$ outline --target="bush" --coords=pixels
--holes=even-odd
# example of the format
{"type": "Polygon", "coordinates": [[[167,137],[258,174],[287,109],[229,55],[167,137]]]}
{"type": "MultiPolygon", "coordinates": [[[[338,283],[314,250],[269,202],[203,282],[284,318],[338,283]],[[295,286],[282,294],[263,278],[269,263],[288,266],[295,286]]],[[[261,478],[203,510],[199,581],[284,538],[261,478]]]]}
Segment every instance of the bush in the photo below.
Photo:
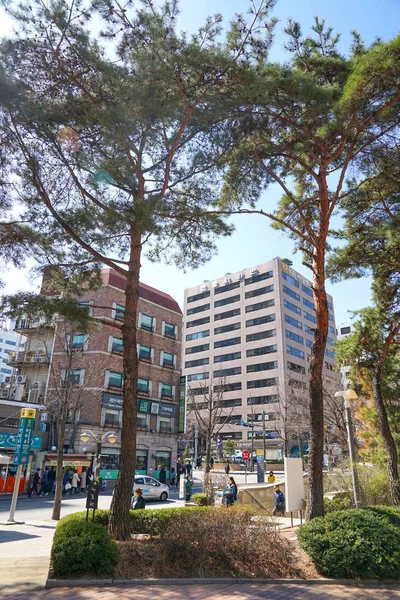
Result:
{"type": "Polygon", "coordinates": [[[383,507],[375,507],[368,509],[356,509],[333,512],[322,518],[317,518],[302,526],[298,531],[298,539],[302,547],[309,555],[318,571],[324,576],[336,578],[362,578],[366,579],[399,578],[400,574],[400,510],[383,507]]]}
{"type": "Polygon", "coordinates": [[[97,523],[87,522],[79,516],[76,520],[75,515],[70,515],[62,520],[57,526],[53,540],[51,555],[51,563],[56,576],[63,576],[87,574],[112,575],[118,560],[118,548],[105,527],[97,523]]]}
{"type": "Polygon", "coordinates": [[[350,509],[354,507],[353,501],[351,496],[347,494],[335,496],[331,499],[324,498],[324,510],[325,514],[337,511],[350,509]]]}
{"type": "MultiPolygon", "coordinates": [[[[382,466],[374,465],[358,465],[357,466],[357,474],[362,506],[387,505],[391,505],[391,498],[387,473],[387,469],[382,466]]],[[[343,491],[353,498],[353,491],[352,478],[350,465],[347,461],[343,463],[344,471],[331,473],[326,474],[324,485],[325,491],[343,491]]]]}
{"type": "Polygon", "coordinates": [[[192,499],[194,503],[200,506],[210,506],[214,504],[214,498],[210,497],[203,493],[199,493],[193,495],[192,499]]]}

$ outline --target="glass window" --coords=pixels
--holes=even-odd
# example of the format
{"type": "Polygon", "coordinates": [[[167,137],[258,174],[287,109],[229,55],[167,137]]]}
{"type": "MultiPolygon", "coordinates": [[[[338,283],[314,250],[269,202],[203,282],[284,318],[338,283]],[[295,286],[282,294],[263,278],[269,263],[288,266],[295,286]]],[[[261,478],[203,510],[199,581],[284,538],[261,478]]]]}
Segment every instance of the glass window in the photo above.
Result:
{"type": "Polygon", "coordinates": [[[79,306],[85,308],[87,311],[88,315],[90,315],[91,316],[93,312],[92,301],[82,301],[78,303],[79,306]]]}
{"type": "Polygon", "coordinates": [[[170,366],[170,367],[174,366],[175,362],[175,355],[164,351],[163,353],[162,366],[170,366]]]}
{"type": "Polygon", "coordinates": [[[216,321],[225,319],[240,315],[240,308],[239,308],[217,314],[214,315],[214,320],[216,321]]]}
{"type": "Polygon", "coordinates": [[[333,322],[334,320],[333,316],[332,314],[328,314],[328,317],[329,321],[333,322]]]}
{"type": "Polygon", "coordinates": [[[325,355],[333,359],[335,358],[335,352],[328,349],[325,349],[325,355]]]}
{"type": "Polygon", "coordinates": [[[205,337],[209,337],[210,333],[210,330],[203,330],[205,331],[198,332],[191,334],[187,334],[186,337],[186,341],[190,341],[198,339],[201,339],[205,337]]]}
{"type": "Polygon", "coordinates": [[[224,326],[218,327],[214,329],[214,333],[215,335],[229,332],[240,329],[241,325],[239,321],[238,323],[231,324],[224,326]]]}
{"type": "Polygon", "coordinates": [[[123,354],[123,342],[122,338],[112,337],[111,340],[111,352],[114,353],[119,354],[123,354]]]}
{"type": "Polygon", "coordinates": [[[148,451],[146,450],[137,450],[136,453],[136,473],[145,472],[147,472],[147,463],[148,451]]]}
{"type": "Polygon", "coordinates": [[[156,469],[159,470],[163,465],[168,472],[170,470],[171,458],[171,452],[165,451],[156,451],[155,456],[156,469]]]}
{"type": "Polygon", "coordinates": [[[303,284],[302,285],[302,291],[312,298],[313,298],[313,293],[311,289],[307,287],[303,284]]]}
{"type": "Polygon", "coordinates": [[[186,347],[185,354],[193,354],[195,353],[204,351],[209,350],[210,345],[207,343],[208,344],[203,344],[187,348],[186,347]]]}
{"type": "Polygon", "coordinates": [[[164,329],[164,335],[168,337],[172,337],[175,338],[177,337],[176,326],[176,325],[165,322],[163,323],[164,329]]]}
{"type": "Polygon", "coordinates": [[[229,376],[240,375],[241,373],[241,367],[233,367],[231,368],[224,369],[218,370],[214,370],[214,376],[217,377],[225,377],[229,376]]]}
{"type": "Polygon", "coordinates": [[[279,398],[277,394],[273,394],[271,395],[267,395],[252,397],[247,398],[247,404],[248,406],[252,405],[256,405],[271,404],[278,402],[279,398]]]}
{"type": "Polygon", "coordinates": [[[242,432],[221,432],[219,435],[222,440],[226,440],[230,439],[237,440],[242,440],[242,432]]]}
{"type": "Polygon", "coordinates": [[[165,417],[159,417],[159,432],[162,433],[172,433],[172,428],[173,422],[171,418],[165,417]]]}
{"type": "Polygon", "coordinates": [[[288,361],[287,364],[287,366],[288,370],[305,375],[306,372],[305,367],[302,366],[292,362],[288,361]]]}
{"type": "Polygon", "coordinates": [[[305,325],[304,328],[305,332],[310,335],[314,336],[314,329],[311,328],[307,325],[305,325]]]}
{"type": "Polygon", "coordinates": [[[150,331],[154,331],[154,318],[151,316],[145,314],[141,314],[140,328],[150,331]]]}
{"type": "Polygon", "coordinates": [[[236,360],[241,358],[241,353],[240,351],[238,352],[220,355],[215,356],[214,359],[214,363],[227,361],[236,360]]]}
{"type": "Polygon", "coordinates": [[[210,322],[210,316],[206,317],[192,321],[186,323],[186,328],[189,328],[204,324],[206,324],[210,322]]]}
{"type": "Polygon", "coordinates": [[[275,314],[270,314],[272,315],[266,315],[252,319],[246,321],[246,327],[254,326],[275,321],[275,314]]]}
{"type": "Polygon", "coordinates": [[[161,397],[173,397],[173,388],[172,384],[165,383],[161,383],[160,385],[161,389],[161,397]]]}
{"type": "Polygon", "coordinates": [[[198,313],[206,311],[210,309],[210,304],[208,303],[206,304],[195,307],[187,309],[187,315],[197,314],[198,313]]]}
{"type": "Polygon", "coordinates": [[[149,393],[150,389],[150,381],[147,379],[142,378],[138,378],[137,387],[137,391],[140,392],[145,393],[149,393]]]}
{"type": "Polygon", "coordinates": [[[270,329],[272,330],[268,330],[261,332],[254,333],[246,335],[246,342],[249,342],[256,341],[273,337],[276,335],[276,329],[270,329]]]}
{"type": "Polygon", "coordinates": [[[108,374],[108,387],[113,387],[122,388],[123,384],[123,374],[118,372],[109,371],[108,374]]]}
{"type": "Polygon", "coordinates": [[[240,295],[233,295],[235,296],[228,297],[214,302],[214,307],[216,308],[222,306],[229,305],[227,304],[238,302],[240,299],[240,295]]]}
{"type": "Polygon", "coordinates": [[[285,322],[300,329],[304,328],[303,327],[301,322],[294,318],[290,316],[285,314],[285,322]]]}
{"type": "Polygon", "coordinates": [[[200,366],[209,364],[209,359],[208,357],[204,357],[206,358],[197,359],[190,361],[186,361],[185,364],[185,368],[188,368],[200,366]]]}
{"type": "Polygon", "coordinates": [[[249,291],[245,293],[245,299],[247,299],[265,294],[265,293],[269,293],[274,291],[274,285],[270,285],[264,287],[252,290],[249,291]]]}
{"type": "Polygon", "coordinates": [[[276,300],[273,299],[261,302],[246,306],[245,311],[246,313],[251,312],[252,312],[264,309],[269,308],[275,305],[275,301],[276,300]]]}
{"type": "Polygon", "coordinates": [[[235,282],[229,283],[218,288],[218,287],[214,289],[214,294],[218,294],[222,293],[236,289],[240,287],[240,281],[235,282]]]}
{"type": "Polygon", "coordinates": [[[343,335],[346,335],[351,333],[351,327],[349,326],[345,326],[347,327],[343,327],[340,329],[340,333],[343,335]]]}
{"type": "Polygon", "coordinates": [[[70,383],[74,385],[82,385],[84,381],[81,381],[83,369],[74,369],[70,371],[70,383]]]}
{"type": "Polygon", "coordinates": [[[223,406],[225,408],[230,408],[235,407],[242,406],[242,400],[241,398],[237,398],[235,399],[229,399],[221,400],[221,406],[223,406]]]}
{"type": "Polygon", "coordinates": [[[296,305],[286,300],[284,300],[284,307],[296,313],[297,314],[301,315],[301,309],[296,305]]]}
{"type": "Polygon", "coordinates": [[[151,360],[152,348],[144,345],[139,345],[139,359],[142,360],[146,360],[150,361],[151,360]]]}
{"type": "Polygon", "coordinates": [[[148,419],[148,415],[145,415],[141,413],[138,413],[137,416],[137,429],[143,431],[147,431],[148,419]]]}
{"type": "Polygon", "coordinates": [[[304,318],[309,321],[310,321],[315,324],[316,322],[316,318],[308,312],[304,311],[304,318]]]}
{"type": "Polygon", "coordinates": [[[306,339],[306,346],[310,348],[312,348],[313,344],[313,341],[308,339],[306,339]]]}
{"type": "Polygon", "coordinates": [[[120,423],[120,413],[123,411],[119,411],[106,408],[105,410],[104,419],[104,426],[107,427],[119,427],[120,423]]]}
{"type": "Polygon", "coordinates": [[[6,345],[16,346],[16,342],[15,341],[7,340],[5,342],[6,345]]]}
{"type": "Polygon", "coordinates": [[[231,338],[224,340],[218,341],[214,343],[214,349],[230,346],[238,344],[242,341],[240,337],[234,337],[236,338],[231,338]]]}
{"type": "Polygon", "coordinates": [[[333,334],[334,335],[336,334],[335,329],[334,327],[330,326],[328,326],[328,329],[329,333],[333,334]]]}
{"type": "Polygon", "coordinates": [[[273,277],[273,271],[270,271],[265,273],[259,274],[255,274],[250,277],[245,279],[245,285],[253,284],[273,277]]]}
{"type": "Polygon", "coordinates": [[[213,391],[216,392],[221,392],[240,391],[242,388],[242,383],[240,382],[233,382],[231,383],[225,383],[216,385],[213,387],[213,391]]]}
{"type": "Polygon", "coordinates": [[[302,301],[304,305],[313,310],[315,310],[314,302],[310,301],[307,299],[303,297],[302,301]]]}
{"type": "Polygon", "coordinates": [[[246,356],[248,357],[259,356],[276,352],[277,350],[277,346],[275,345],[271,345],[269,346],[254,348],[246,351],[246,356]]]}
{"type": "Polygon", "coordinates": [[[282,288],[284,292],[285,293],[294,299],[298,301],[300,301],[300,296],[298,293],[284,285],[283,284],[283,288],[282,288]]]}
{"type": "Polygon", "coordinates": [[[75,349],[84,347],[86,339],[86,335],[84,334],[79,334],[72,336],[72,338],[71,347],[75,349]]]}
{"type": "Polygon", "coordinates": [[[276,368],[278,368],[278,362],[276,361],[269,361],[271,362],[259,363],[257,364],[247,365],[247,373],[259,372],[261,371],[268,370],[272,370],[276,368]]]}
{"type": "Polygon", "coordinates": [[[298,342],[296,343],[303,344],[304,342],[304,341],[303,337],[289,330],[285,330],[286,332],[286,337],[292,340],[298,342]]]}
{"type": "Polygon", "coordinates": [[[125,316],[125,306],[117,303],[115,303],[115,319],[122,320],[124,320],[125,316]]]}
{"type": "Polygon", "coordinates": [[[192,381],[196,381],[205,380],[209,378],[209,372],[201,372],[203,373],[199,373],[188,375],[187,378],[188,382],[192,381]]]}
{"type": "Polygon", "coordinates": [[[202,299],[210,297],[210,291],[208,290],[202,292],[188,297],[187,299],[187,303],[191,303],[202,299]]]}
{"type": "Polygon", "coordinates": [[[299,282],[287,273],[284,271],[282,271],[282,278],[297,288],[299,288],[299,282]]]}
{"type": "Polygon", "coordinates": [[[277,377],[276,377],[264,379],[259,380],[247,381],[247,389],[254,389],[273,386],[278,385],[279,381],[277,377]]]}
{"type": "Polygon", "coordinates": [[[286,345],[286,349],[287,353],[302,359],[304,359],[304,352],[296,348],[289,345],[286,345]]]}

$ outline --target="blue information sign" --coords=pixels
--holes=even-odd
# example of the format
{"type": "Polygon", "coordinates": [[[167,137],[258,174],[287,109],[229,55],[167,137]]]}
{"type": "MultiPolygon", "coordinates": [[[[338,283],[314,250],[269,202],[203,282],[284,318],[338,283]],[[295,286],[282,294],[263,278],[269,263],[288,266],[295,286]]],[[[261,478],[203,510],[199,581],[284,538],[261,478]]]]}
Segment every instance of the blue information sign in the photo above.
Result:
{"type": "Polygon", "coordinates": [[[31,444],[32,433],[34,428],[36,411],[35,409],[23,409],[21,412],[21,416],[17,435],[17,439],[15,452],[13,462],[14,465],[24,465],[28,463],[31,444]]]}

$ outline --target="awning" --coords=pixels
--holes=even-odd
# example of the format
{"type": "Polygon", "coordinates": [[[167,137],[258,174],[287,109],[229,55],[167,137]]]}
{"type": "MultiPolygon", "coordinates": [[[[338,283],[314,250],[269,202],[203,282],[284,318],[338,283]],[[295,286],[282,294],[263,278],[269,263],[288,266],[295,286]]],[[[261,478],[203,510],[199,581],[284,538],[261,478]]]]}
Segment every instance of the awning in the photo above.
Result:
{"type": "MultiPolygon", "coordinates": [[[[86,454],[63,454],[63,467],[87,467],[91,465],[91,462],[86,454]]],[[[57,454],[46,454],[45,459],[49,464],[51,466],[57,466],[57,454]]]]}

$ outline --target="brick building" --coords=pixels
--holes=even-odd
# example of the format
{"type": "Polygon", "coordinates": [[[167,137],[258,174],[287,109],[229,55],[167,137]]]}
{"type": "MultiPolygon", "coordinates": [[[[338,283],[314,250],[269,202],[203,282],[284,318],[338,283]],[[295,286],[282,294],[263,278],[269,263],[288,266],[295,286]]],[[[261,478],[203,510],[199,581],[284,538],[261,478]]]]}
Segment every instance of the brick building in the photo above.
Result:
{"type": "MultiPolygon", "coordinates": [[[[102,269],[103,284],[99,289],[85,292],[79,300],[90,307],[91,314],[100,322],[89,334],[71,330],[71,326],[61,320],[51,324],[52,333],[43,351],[44,355],[50,357],[48,369],[48,383],[45,403],[56,402],[60,388],[68,373],[75,388],[76,405],[68,424],[66,441],[64,447],[64,453],[92,460],[96,447],[95,436],[111,431],[117,435],[117,442],[111,445],[104,436],[101,459],[101,475],[108,479],[116,479],[118,473],[123,397],[123,371],[121,326],[124,317],[126,279],[111,269],[102,269]],[[90,439],[85,444],[80,438],[84,431],[90,431],[90,439]]],[[[138,394],[137,472],[157,475],[159,465],[164,465],[169,471],[177,453],[182,314],[178,304],[169,295],[144,284],[140,284],[138,325],[138,345],[139,367],[138,394]]],[[[38,334],[36,330],[30,330],[28,322],[23,333],[28,337],[27,348],[34,344],[38,334]]],[[[57,443],[54,426],[48,419],[47,428],[49,433],[48,450],[57,443]]],[[[18,363],[21,374],[26,371],[26,365],[18,363]]]]}

